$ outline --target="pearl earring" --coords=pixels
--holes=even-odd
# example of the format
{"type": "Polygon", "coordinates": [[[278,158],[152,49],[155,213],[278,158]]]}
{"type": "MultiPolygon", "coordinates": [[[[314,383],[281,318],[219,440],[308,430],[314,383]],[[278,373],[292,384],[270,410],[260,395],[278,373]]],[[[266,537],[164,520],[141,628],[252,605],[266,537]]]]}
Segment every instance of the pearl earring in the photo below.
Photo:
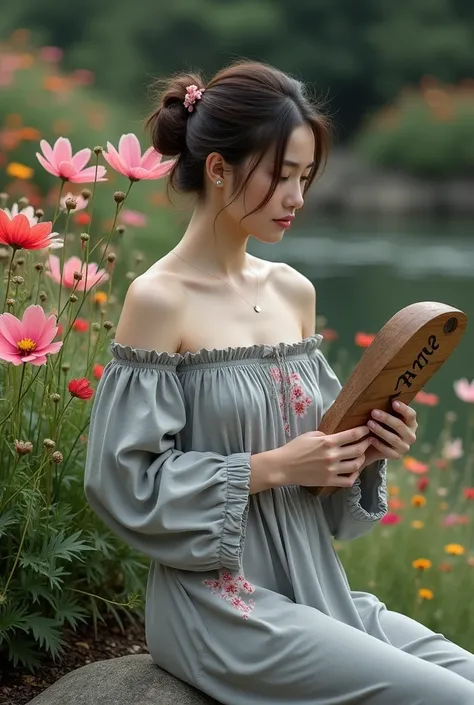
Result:
{"type": "Polygon", "coordinates": [[[216,186],[221,187],[223,184],[222,180],[220,179],[219,178],[216,182],[216,186]]]}

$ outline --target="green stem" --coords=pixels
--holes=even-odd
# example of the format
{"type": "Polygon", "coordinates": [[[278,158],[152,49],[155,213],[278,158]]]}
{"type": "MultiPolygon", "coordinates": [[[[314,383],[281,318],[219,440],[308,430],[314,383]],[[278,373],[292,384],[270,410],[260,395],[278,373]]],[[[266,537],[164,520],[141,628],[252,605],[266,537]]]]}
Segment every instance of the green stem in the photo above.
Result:
{"type": "Polygon", "coordinates": [[[22,416],[23,416],[21,407],[22,391],[26,367],[26,363],[22,363],[22,368],[19,387],[17,404],[18,410],[18,419],[17,423],[18,425],[18,429],[17,436],[18,440],[21,440],[21,436],[22,416]]]}
{"type": "Polygon", "coordinates": [[[5,312],[6,306],[6,304],[8,297],[10,285],[12,274],[12,268],[15,255],[18,248],[14,247],[11,249],[13,250],[9,265],[7,282],[6,284],[6,288],[3,307],[3,312],[5,312]]]}
{"type": "Polygon", "coordinates": [[[68,235],[68,228],[70,216],[71,211],[68,208],[65,227],[64,240],[64,244],[61,250],[60,277],[58,298],[57,315],[57,323],[59,320],[59,313],[61,309],[61,297],[63,285],[64,271],[65,256],[67,233],[68,235]]]}
{"type": "Polygon", "coordinates": [[[62,195],[63,190],[66,182],[62,179],[55,209],[52,225],[54,227],[56,220],[59,215],[60,203],[62,195]]]}
{"type": "Polygon", "coordinates": [[[12,414],[16,409],[21,400],[22,400],[29,390],[34,382],[37,378],[43,366],[40,366],[37,373],[33,376],[26,388],[18,399],[14,406],[10,410],[6,416],[0,421],[0,427],[9,419],[12,414]]]}

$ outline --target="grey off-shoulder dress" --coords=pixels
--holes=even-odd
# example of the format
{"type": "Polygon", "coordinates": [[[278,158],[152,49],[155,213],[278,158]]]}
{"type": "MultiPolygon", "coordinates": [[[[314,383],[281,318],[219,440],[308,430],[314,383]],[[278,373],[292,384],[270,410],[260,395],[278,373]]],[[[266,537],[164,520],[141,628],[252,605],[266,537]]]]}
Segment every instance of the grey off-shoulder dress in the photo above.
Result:
{"type": "Polygon", "coordinates": [[[107,364],[97,389],[92,413],[85,477],[85,494],[93,510],[120,538],[151,559],[147,590],[146,629],[149,651],[156,664],[227,705],[455,705],[474,704],[474,656],[406,616],[391,611],[372,594],[352,591],[330,538],[353,539],[367,533],[387,511],[386,470],[383,461],[366,468],[354,486],[322,499],[293,484],[249,495],[251,454],[277,448],[304,432],[317,429],[321,416],[339,392],[340,384],[321,351],[321,335],[315,335],[296,343],[207,350],[182,355],[136,349],[111,342],[112,360],[107,364]]]}

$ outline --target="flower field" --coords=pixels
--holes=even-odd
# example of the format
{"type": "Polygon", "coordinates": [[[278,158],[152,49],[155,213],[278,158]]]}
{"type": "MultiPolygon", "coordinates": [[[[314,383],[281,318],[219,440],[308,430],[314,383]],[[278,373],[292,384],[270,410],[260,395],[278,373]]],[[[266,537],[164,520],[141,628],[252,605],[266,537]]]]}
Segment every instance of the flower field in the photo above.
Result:
{"type": "MultiPolygon", "coordinates": [[[[89,112],[91,76],[85,73],[64,74],[53,46],[33,53],[20,33],[0,50],[0,265],[0,657],[33,671],[40,666],[42,653],[62,658],[61,627],[99,620],[107,610],[121,623],[142,616],[148,561],[117,540],[89,509],[83,494],[83,473],[91,406],[97,383],[109,358],[108,350],[128,283],[168,248],[179,216],[171,216],[162,191],[169,164],[151,149],[144,151],[129,125],[137,121],[117,111],[127,129],[120,130],[95,97],[89,112]],[[156,233],[156,244],[144,255],[140,250],[140,229],[156,233]],[[88,116],[85,130],[76,116],[88,116]]],[[[465,406],[466,417],[458,424],[447,400],[425,391],[415,398],[421,427],[428,414],[444,414],[444,430],[434,447],[420,442],[401,463],[389,464],[390,511],[379,527],[363,539],[336,545],[354,589],[374,591],[392,609],[404,611],[473,651],[474,609],[468,599],[474,577],[474,383],[467,379],[472,370],[464,370],[453,383],[452,395],[465,406]]],[[[354,332],[353,358],[372,341],[371,333],[354,332]]],[[[326,355],[331,360],[337,331],[322,327],[326,355]]]]}

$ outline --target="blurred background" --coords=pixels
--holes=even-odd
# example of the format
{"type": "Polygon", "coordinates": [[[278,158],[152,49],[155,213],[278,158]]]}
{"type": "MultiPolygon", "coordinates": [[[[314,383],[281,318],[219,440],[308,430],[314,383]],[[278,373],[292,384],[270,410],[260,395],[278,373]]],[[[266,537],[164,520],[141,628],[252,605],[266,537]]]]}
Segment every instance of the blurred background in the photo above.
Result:
{"type": "MultiPolygon", "coordinates": [[[[271,248],[252,242],[249,251],[268,259],[284,260],[306,274],[317,285],[320,328],[331,328],[339,373],[344,374],[345,355],[357,332],[375,333],[399,308],[419,300],[439,300],[474,314],[474,3],[470,0],[400,0],[396,3],[365,0],[180,0],[152,2],[148,0],[86,0],[69,4],[59,0],[17,0],[3,5],[0,21],[0,190],[28,197],[34,206],[55,203],[56,181],[40,168],[34,155],[40,138],[53,142],[60,134],[71,139],[74,149],[117,141],[121,134],[134,131],[146,147],[143,120],[152,107],[148,88],[155,78],[185,69],[199,68],[207,79],[231,59],[244,57],[267,61],[309,83],[315,95],[324,99],[335,127],[335,144],[324,176],[313,186],[303,213],[281,243],[271,248]]],[[[134,190],[129,206],[144,217],[131,219],[125,235],[131,259],[119,265],[130,279],[143,262],[160,256],[177,241],[189,216],[184,205],[169,205],[162,182],[149,182],[134,190]]],[[[453,394],[452,379],[471,375],[474,332],[471,325],[462,344],[426,390],[437,393],[450,409],[466,409],[453,394]]],[[[444,420],[439,413],[431,419],[429,435],[435,439],[444,420]]],[[[107,189],[125,188],[110,169],[107,189]]]]}

